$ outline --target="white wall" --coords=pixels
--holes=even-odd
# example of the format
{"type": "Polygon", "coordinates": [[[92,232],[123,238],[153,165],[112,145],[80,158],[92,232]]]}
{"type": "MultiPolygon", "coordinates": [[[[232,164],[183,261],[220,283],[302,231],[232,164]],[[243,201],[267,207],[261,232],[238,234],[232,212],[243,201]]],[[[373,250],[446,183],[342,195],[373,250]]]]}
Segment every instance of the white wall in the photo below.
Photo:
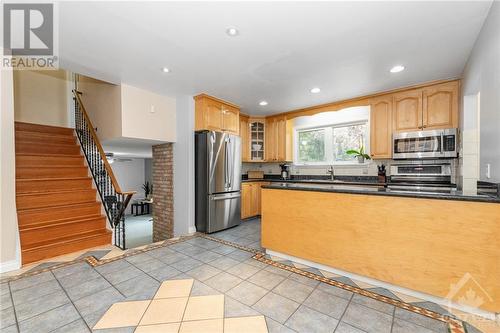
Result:
{"type": "MultiPolygon", "coordinates": [[[[462,83],[463,96],[480,93],[480,123],[479,131],[480,135],[479,139],[480,145],[480,171],[479,178],[482,180],[500,182],[500,62],[500,2],[494,1],[491,7],[487,18],[477,39],[464,71],[462,83]],[[486,170],[488,163],[490,166],[491,174],[491,178],[486,178],[486,170]]],[[[467,167],[465,159],[463,169],[467,167]]],[[[464,136],[468,134],[464,131],[464,136]]]]}
{"type": "Polygon", "coordinates": [[[155,140],[166,142],[176,142],[176,99],[162,95],[157,94],[141,89],[127,85],[121,84],[121,91],[122,125],[122,137],[155,140]]]}
{"type": "MultiPolygon", "coordinates": [[[[0,169],[0,272],[4,272],[20,268],[20,248],[15,195],[15,161],[14,128],[14,94],[13,87],[14,83],[12,70],[2,69],[0,84],[0,98],[1,102],[0,123],[0,154],[1,158],[0,169]]],[[[4,49],[0,49],[2,53],[4,49]]]]}
{"type": "Polygon", "coordinates": [[[192,96],[177,96],[177,116],[176,120],[177,134],[177,140],[174,144],[174,235],[177,236],[193,232],[195,231],[194,218],[194,116],[194,101],[192,96]]]}
{"type": "Polygon", "coordinates": [[[82,92],[81,99],[93,126],[97,128],[97,134],[101,142],[118,137],[121,137],[122,133],[121,124],[122,120],[120,98],[121,91],[120,86],[82,76],[78,76],[78,89],[82,92]]]}
{"type": "Polygon", "coordinates": [[[41,71],[21,70],[16,70],[14,73],[14,87],[15,121],[55,126],[70,127],[69,108],[68,86],[70,85],[69,77],[70,73],[63,70],[45,70],[41,71]]]}
{"type": "Polygon", "coordinates": [[[145,181],[145,159],[136,158],[130,159],[126,158],[127,161],[114,161],[111,165],[114,174],[120,186],[122,191],[134,191],[138,192],[133,196],[133,199],[144,198],[145,196],[142,187],[145,181]]]}

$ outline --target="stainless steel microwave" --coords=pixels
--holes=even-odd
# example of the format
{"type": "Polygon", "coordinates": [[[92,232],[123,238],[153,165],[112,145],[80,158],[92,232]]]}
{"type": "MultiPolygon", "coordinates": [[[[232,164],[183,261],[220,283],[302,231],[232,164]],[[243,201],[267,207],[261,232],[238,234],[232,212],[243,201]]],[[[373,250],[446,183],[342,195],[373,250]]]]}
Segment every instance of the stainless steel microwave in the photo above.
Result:
{"type": "Polygon", "coordinates": [[[453,158],[457,157],[457,131],[456,127],[451,129],[420,131],[401,133],[397,133],[393,135],[393,159],[411,159],[434,158],[453,158]]]}

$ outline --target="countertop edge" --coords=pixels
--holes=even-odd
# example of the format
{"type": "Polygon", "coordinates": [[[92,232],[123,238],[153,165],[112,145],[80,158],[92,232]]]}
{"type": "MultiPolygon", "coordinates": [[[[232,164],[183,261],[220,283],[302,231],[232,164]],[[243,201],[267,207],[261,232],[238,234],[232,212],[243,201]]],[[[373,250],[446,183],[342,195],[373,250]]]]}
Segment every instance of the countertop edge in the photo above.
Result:
{"type": "MultiPolygon", "coordinates": [[[[339,193],[363,195],[376,195],[397,197],[401,197],[423,199],[451,200],[458,201],[478,202],[487,203],[493,203],[500,204],[500,198],[490,197],[475,197],[467,196],[445,195],[406,193],[400,193],[382,192],[384,191],[377,192],[365,191],[361,190],[343,189],[313,188],[315,187],[288,187],[273,185],[265,185],[261,188],[268,189],[284,190],[305,191],[318,192],[335,193],[339,193]]],[[[331,184],[341,186],[344,184],[350,185],[346,183],[341,184],[331,184]]]]}

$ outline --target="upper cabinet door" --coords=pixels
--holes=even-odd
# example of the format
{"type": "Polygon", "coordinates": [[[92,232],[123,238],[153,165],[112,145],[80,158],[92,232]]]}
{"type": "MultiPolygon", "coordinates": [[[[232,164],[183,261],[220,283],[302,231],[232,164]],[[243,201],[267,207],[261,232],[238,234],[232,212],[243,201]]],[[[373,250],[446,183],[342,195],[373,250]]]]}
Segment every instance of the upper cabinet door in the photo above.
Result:
{"type": "Polygon", "coordinates": [[[393,125],[394,131],[412,131],[421,129],[423,124],[422,113],[422,90],[412,90],[405,92],[393,94],[393,103],[394,110],[393,125]]]}
{"type": "Polygon", "coordinates": [[[459,85],[457,81],[442,84],[423,89],[423,128],[428,129],[455,128],[458,127],[458,91],[459,85]]]}
{"type": "Polygon", "coordinates": [[[379,159],[392,158],[392,100],[391,96],[384,96],[371,101],[370,127],[371,125],[370,134],[370,151],[372,159],[379,159]]]}
{"type": "Polygon", "coordinates": [[[276,131],[276,120],[277,119],[273,118],[266,119],[265,136],[265,161],[277,161],[277,154],[276,131]]]}
{"type": "Polygon", "coordinates": [[[221,130],[223,122],[222,115],[222,104],[216,101],[208,100],[206,102],[206,109],[204,113],[205,128],[211,130],[221,130]]]}
{"type": "Polygon", "coordinates": [[[250,159],[250,131],[249,126],[250,126],[248,117],[243,115],[240,115],[239,128],[239,132],[241,139],[241,149],[242,161],[249,161],[250,159]]]}
{"type": "Polygon", "coordinates": [[[276,146],[277,144],[276,151],[276,157],[278,161],[285,161],[286,159],[286,118],[284,117],[279,117],[276,122],[276,146]]]}
{"type": "Polygon", "coordinates": [[[229,132],[235,134],[239,134],[239,110],[233,107],[226,105],[222,104],[222,130],[226,132],[229,132]]]}

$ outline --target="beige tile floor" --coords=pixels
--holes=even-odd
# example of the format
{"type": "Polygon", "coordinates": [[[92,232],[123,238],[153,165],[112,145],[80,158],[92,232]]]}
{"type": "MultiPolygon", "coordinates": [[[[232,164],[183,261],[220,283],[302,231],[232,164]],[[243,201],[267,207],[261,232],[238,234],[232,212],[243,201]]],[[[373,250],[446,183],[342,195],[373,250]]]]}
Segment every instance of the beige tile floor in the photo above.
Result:
{"type": "Polygon", "coordinates": [[[153,299],[141,301],[128,301],[114,303],[104,314],[92,329],[111,329],[137,326],[136,333],[161,332],[198,333],[202,332],[207,333],[240,333],[244,332],[261,333],[267,333],[268,329],[264,316],[255,316],[224,318],[224,295],[190,296],[194,279],[167,280],[161,284],[153,299]]]}

